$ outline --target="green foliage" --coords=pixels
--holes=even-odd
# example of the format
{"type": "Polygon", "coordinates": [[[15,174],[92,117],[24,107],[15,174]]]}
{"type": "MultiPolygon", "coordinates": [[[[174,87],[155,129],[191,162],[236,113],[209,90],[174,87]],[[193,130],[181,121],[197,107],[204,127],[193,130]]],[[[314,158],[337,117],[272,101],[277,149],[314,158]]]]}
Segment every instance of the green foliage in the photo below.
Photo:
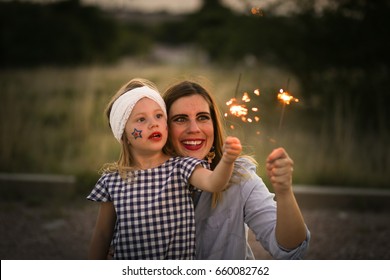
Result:
{"type": "Polygon", "coordinates": [[[31,66],[52,64],[53,65],[78,65],[82,63],[101,62],[108,62],[116,60],[123,55],[136,54],[144,52],[150,47],[150,41],[142,33],[134,32],[140,25],[128,26],[120,23],[109,17],[96,7],[82,7],[78,0],[67,0],[44,5],[18,2],[0,2],[0,23],[1,33],[0,66],[5,67],[31,66]]]}

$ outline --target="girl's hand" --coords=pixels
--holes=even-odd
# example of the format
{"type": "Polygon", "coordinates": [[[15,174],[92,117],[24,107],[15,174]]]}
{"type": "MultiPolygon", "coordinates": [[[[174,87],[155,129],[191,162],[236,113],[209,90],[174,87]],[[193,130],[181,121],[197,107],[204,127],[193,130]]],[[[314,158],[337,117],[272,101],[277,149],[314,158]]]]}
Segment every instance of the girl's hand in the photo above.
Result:
{"type": "Polygon", "coordinates": [[[234,162],[240,154],[242,152],[242,148],[241,143],[239,139],[235,137],[227,137],[224,144],[223,149],[223,155],[222,159],[227,163],[230,164],[234,162]]]}

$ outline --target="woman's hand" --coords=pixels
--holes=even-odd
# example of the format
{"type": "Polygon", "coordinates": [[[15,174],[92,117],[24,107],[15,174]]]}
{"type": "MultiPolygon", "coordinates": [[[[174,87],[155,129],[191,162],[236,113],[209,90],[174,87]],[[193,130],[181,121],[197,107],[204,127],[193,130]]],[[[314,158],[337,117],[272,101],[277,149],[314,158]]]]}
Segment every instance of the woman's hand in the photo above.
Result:
{"type": "Polygon", "coordinates": [[[277,148],[271,152],[271,153],[268,157],[266,162],[266,166],[267,174],[273,186],[276,193],[287,191],[291,190],[292,186],[292,179],[293,167],[294,163],[287,153],[283,148],[277,148]]]}

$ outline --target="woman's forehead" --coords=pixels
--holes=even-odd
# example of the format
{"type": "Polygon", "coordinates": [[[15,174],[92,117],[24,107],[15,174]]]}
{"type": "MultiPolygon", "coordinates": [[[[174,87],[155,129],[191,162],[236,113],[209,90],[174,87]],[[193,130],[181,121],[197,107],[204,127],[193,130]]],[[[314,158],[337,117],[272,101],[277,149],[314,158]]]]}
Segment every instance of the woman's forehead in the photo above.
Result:
{"type": "Polygon", "coordinates": [[[191,112],[198,111],[210,112],[209,104],[208,103],[201,95],[197,94],[195,95],[194,95],[182,97],[178,99],[174,102],[173,103],[170,109],[170,111],[183,111],[183,112],[187,111],[187,113],[191,112]]]}

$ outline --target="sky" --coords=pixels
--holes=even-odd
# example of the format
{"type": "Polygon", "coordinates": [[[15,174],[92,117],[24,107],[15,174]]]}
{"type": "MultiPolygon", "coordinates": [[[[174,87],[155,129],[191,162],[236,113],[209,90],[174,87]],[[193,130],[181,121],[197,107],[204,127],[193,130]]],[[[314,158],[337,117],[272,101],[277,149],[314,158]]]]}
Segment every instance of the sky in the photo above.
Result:
{"type": "MultiPolygon", "coordinates": [[[[201,5],[203,1],[201,0],[79,0],[84,4],[88,5],[90,4],[99,6],[103,8],[112,9],[120,9],[154,13],[155,12],[166,12],[174,14],[190,13],[196,11],[201,5]]],[[[259,7],[263,9],[269,5],[279,1],[280,4],[280,0],[219,0],[225,5],[239,12],[248,12],[250,7],[259,7]]],[[[299,9],[295,4],[295,1],[284,1],[282,5],[278,6],[278,10],[273,11],[280,14],[286,14],[299,9]]],[[[328,5],[331,1],[327,0],[316,0],[316,9],[319,13],[322,9],[322,8],[328,5]]],[[[62,0],[20,0],[29,2],[46,3],[57,2],[62,0]]],[[[13,1],[11,0],[0,0],[1,1],[13,1]]]]}
{"type": "MultiPolygon", "coordinates": [[[[167,12],[176,14],[192,12],[199,8],[202,3],[202,0],[79,0],[85,4],[89,4],[98,5],[105,8],[110,8],[129,9],[136,10],[144,12],[167,12]]],[[[221,0],[224,4],[234,9],[239,11],[243,11],[249,6],[253,5],[264,6],[277,0],[221,0]]],[[[22,0],[24,1],[46,3],[55,2],[61,0],[22,0]]],[[[0,0],[1,1],[8,1],[6,0],[0,0]]]]}

